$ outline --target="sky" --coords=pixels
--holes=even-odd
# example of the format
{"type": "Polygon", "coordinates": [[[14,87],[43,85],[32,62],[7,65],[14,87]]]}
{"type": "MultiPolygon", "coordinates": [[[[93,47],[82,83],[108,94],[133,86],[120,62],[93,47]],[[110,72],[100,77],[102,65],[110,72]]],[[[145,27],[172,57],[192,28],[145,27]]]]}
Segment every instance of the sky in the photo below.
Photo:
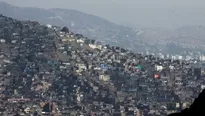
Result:
{"type": "Polygon", "coordinates": [[[34,7],[45,8],[60,8],[73,9],[102,17],[110,21],[120,24],[136,27],[159,27],[174,28],[182,26],[191,25],[205,25],[205,0],[0,0],[8,3],[13,5],[30,7],[30,6],[34,7]]]}

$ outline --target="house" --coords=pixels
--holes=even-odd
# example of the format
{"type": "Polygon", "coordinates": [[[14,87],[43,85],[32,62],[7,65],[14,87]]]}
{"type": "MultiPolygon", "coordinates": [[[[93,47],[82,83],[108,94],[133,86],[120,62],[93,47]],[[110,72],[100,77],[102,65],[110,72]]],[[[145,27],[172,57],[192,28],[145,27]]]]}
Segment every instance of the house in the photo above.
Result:
{"type": "Polygon", "coordinates": [[[90,69],[88,70],[92,69],[93,66],[91,61],[88,61],[86,64],[88,69],[90,69]]]}
{"type": "Polygon", "coordinates": [[[64,42],[70,41],[71,42],[75,41],[75,39],[70,37],[66,37],[68,38],[62,38],[61,41],[64,42]]]}
{"type": "Polygon", "coordinates": [[[81,38],[76,40],[78,44],[79,43],[84,43],[84,40],[81,38]]]}
{"type": "Polygon", "coordinates": [[[65,34],[65,37],[70,38],[72,36],[69,34],[65,34]]]}
{"type": "Polygon", "coordinates": [[[2,43],[5,43],[7,41],[4,39],[0,39],[1,44],[2,43]]]}
{"type": "Polygon", "coordinates": [[[126,95],[126,94],[121,92],[117,92],[117,97],[118,101],[122,102],[125,101],[126,95]]]}
{"type": "Polygon", "coordinates": [[[201,77],[203,74],[202,68],[193,68],[193,75],[199,77],[201,77]]]}
{"type": "Polygon", "coordinates": [[[169,68],[169,69],[173,70],[174,68],[175,67],[170,65],[169,68]]]}
{"type": "Polygon", "coordinates": [[[69,40],[64,38],[60,40],[63,42],[65,42],[69,40]]]}
{"type": "Polygon", "coordinates": [[[77,68],[78,66],[78,69],[81,73],[83,70],[87,70],[87,69],[86,65],[81,63],[77,63],[76,66],[77,68]]]}
{"type": "Polygon", "coordinates": [[[11,43],[14,44],[18,41],[16,40],[12,40],[11,43]]]}
{"type": "Polygon", "coordinates": [[[154,77],[155,79],[159,79],[160,77],[160,75],[158,74],[154,74],[154,77]]]}
{"type": "Polygon", "coordinates": [[[205,85],[201,85],[201,90],[205,89],[205,85]]]}
{"type": "Polygon", "coordinates": [[[70,37],[74,38],[76,36],[74,34],[70,34],[70,37]]]}
{"type": "Polygon", "coordinates": [[[4,56],[2,53],[0,56],[0,59],[5,57],[4,56]]]}
{"type": "Polygon", "coordinates": [[[91,49],[96,49],[98,47],[94,44],[89,44],[89,47],[93,48],[91,49]]]}
{"type": "Polygon", "coordinates": [[[49,24],[45,25],[49,28],[52,28],[52,25],[49,24]]]}
{"type": "Polygon", "coordinates": [[[64,65],[69,66],[70,64],[71,63],[64,61],[66,62],[61,63],[64,65]]]}
{"type": "Polygon", "coordinates": [[[101,70],[101,67],[94,67],[94,70],[101,70]]]}
{"type": "Polygon", "coordinates": [[[60,31],[60,35],[59,33],[60,37],[62,37],[66,34],[65,33],[60,31]]]}
{"type": "Polygon", "coordinates": [[[105,81],[109,81],[110,80],[110,76],[109,75],[105,75],[101,74],[103,75],[99,75],[99,79],[105,81]]]}
{"type": "Polygon", "coordinates": [[[101,50],[102,49],[102,45],[93,44],[89,44],[89,48],[90,47],[93,49],[97,49],[101,50]]]}
{"type": "Polygon", "coordinates": [[[163,70],[163,66],[157,65],[155,65],[155,70],[158,71],[162,71],[163,70]]]}
{"type": "Polygon", "coordinates": [[[28,108],[25,108],[24,110],[26,114],[30,113],[31,109],[30,111],[30,108],[26,107],[28,108]]]}
{"type": "Polygon", "coordinates": [[[3,62],[6,63],[11,63],[11,61],[7,59],[4,59],[3,62]]]}
{"type": "Polygon", "coordinates": [[[205,56],[203,55],[201,55],[199,59],[201,60],[199,61],[205,61],[205,56]]]}

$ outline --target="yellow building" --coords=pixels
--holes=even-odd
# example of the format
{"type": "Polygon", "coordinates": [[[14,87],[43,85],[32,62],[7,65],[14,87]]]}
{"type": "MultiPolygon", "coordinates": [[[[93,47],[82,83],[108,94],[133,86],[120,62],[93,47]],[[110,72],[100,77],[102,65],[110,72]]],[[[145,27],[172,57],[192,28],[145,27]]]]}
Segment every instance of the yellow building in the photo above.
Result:
{"type": "Polygon", "coordinates": [[[76,66],[76,68],[77,66],[80,71],[87,70],[87,68],[85,64],[81,63],[77,63],[76,66]]]}
{"type": "Polygon", "coordinates": [[[78,66],[78,70],[75,71],[80,75],[82,74],[80,73],[84,70],[88,70],[87,69],[86,65],[81,63],[77,63],[76,66],[77,68],[78,66]]]}
{"type": "Polygon", "coordinates": [[[89,47],[91,47],[93,49],[97,49],[101,50],[102,49],[102,45],[90,44],[89,43],[89,47]]]}
{"type": "Polygon", "coordinates": [[[69,42],[75,41],[75,39],[70,37],[66,38],[62,38],[61,41],[64,42],[71,41],[69,42]]]}
{"type": "Polygon", "coordinates": [[[23,110],[28,114],[29,112],[30,114],[31,109],[30,111],[30,108],[27,108],[23,110]]]}
{"type": "Polygon", "coordinates": [[[99,79],[105,81],[109,81],[110,80],[110,76],[108,75],[99,75],[99,79]]]}

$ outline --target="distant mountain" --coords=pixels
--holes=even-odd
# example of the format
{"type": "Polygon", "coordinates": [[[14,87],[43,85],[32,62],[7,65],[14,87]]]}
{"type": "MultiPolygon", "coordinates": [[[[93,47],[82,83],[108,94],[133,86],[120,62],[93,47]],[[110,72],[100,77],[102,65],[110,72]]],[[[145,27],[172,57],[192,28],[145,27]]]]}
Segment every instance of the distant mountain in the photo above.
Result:
{"type": "Polygon", "coordinates": [[[37,21],[43,24],[50,24],[60,26],[66,26],[75,33],[79,33],[84,35],[89,38],[98,40],[99,41],[118,46],[134,49],[137,47],[135,46],[140,46],[136,40],[136,33],[133,29],[110,22],[100,17],[95,16],[90,14],[83,13],[75,10],[67,9],[46,9],[27,7],[21,7],[13,6],[9,4],[2,2],[0,2],[0,13],[6,16],[8,16],[16,19],[25,20],[32,20],[37,21]]]}
{"type": "Polygon", "coordinates": [[[141,37],[141,39],[147,42],[149,42],[153,44],[153,42],[163,41],[166,42],[175,42],[179,44],[184,44],[197,46],[200,45],[204,45],[205,43],[205,38],[204,40],[205,34],[205,26],[185,26],[175,29],[167,29],[163,28],[153,29],[142,29],[141,32],[138,37],[141,37]]]}
{"type": "Polygon", "coordinates": [[[199,46],[197,45],[204,45],[205,43],[205,26],[186,26],[179,28],[174,31],[177,33],[177,38],[178,40],[182,40],[182,42],[189,44],[195,45],[199,46]]]}
{"type": "Polygon", "coordinates": [[[57,8],[53,9],[47,9],[28,7],[20,7],[14,6],[0,1],[0,14],[17,19],[24,20],[30,20],[37,21],[43,24],[48,24],[60,26],[66,26],[75,33],[79,33],[91,39],[95,39],[104,43],[129,49],[136,52],[143,52],[147,50],[154,52],[158,52],[160,51],[170,53],[178,53],[185,50],[191,51],[189,49],[197,51],[199,50],[205,52],[204,47],[205,41],[204,36],[205,38],[205,27],[201,26],[187,26],[176,29],[156,28],[143,28],[135,30],[131,28],[113,23],[106,20],[100,17],[69,9],[61,9],[57,8]]]}
{"type": "Polygon", "coordinates": [[[141,42],[146,43],[147,43],[150,48],[157,48],[156,51],[158,51],[161,49],[165,52],[171,53],[170,52],[171,50],[173,54],[173,49],[176,49],[177,46],[177,50],[175,50],[175,53],[178,53],[184,51],[191,51],[189,50],[205,52],[204,48],[205,48],[204,43],[205,45],[205,26],[184,26],[176,29],[155,28],[151,28],[141,29],[141,30],[137,32],[137,38],[141,40],[141,42]],[[169,47],[175,44],[174,46],[176,47],[169,47]]]}

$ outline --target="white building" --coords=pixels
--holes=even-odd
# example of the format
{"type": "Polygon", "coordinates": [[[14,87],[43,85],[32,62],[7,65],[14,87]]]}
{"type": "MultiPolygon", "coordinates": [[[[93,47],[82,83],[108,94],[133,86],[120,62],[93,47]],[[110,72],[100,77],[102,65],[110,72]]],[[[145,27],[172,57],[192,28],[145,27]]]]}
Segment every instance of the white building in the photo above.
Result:
{"type": "Polygon", "coordinates": [[[89,47],[93,48],[91,49],[96,49],[98,47],[94,44],[89,44],[89,47]]]}
{"type": "Polygon", "coordinates": [[[201,85],[201,90],[205,89],[205,85],[201,85]]]}
{"type": "Polygon", "coordinates": [[[180,60],[184,59],[183,58],[183,56],[179,55],[177,55],[177,59],[180,60]]]}
{"type": "Polygon", "coordinates": [[[49,24],[45,25],[49,28],[52,28],[52,25],[49,24]]]}
{"type": "Polygon", "coordinates": [[[158,71],[162,71],[163,70],[163,66],[157,65],[155,65],[155,70],[158,71]]]}
{"type": "Polygon", "coordinates": [[[4,39],[0,39],[1,44],[2,43],[5,43],[7,41],[4,39]]]}
{"type": "Polygon", "coordinates": [[[159,58],[164,59],[165,57],[162,53],[159,57],[159,58]]]}
{"type": "Polygon", "coordinates": [[[174,55],[176,56],[171,56],[171,59],[176,60],[182,60],[183,58],[183,56],[179,55],[174,55]]]}
{"type": "Polygon", "coordinates": [[[170,65],[169,67],[172,71],[174,68],[174,66],[170,65]]]}
{"type": "Polygon", "coordinates": [[[89,47],[91,47],[93,49],[97,49],[101,50],[102,49],[102,45],[90,44],[89,43],[89,47]]]}
{"type": "Polygon", "coordinates": [[[199,59],[201,61],[205,61],[205,56],[203,55],[201,55],[199,59]]]}
{"type": "Polygon", "coordinates": [[[79,39],[75,41],[77,41],[77,43],[84,43],[84,40],[83,39],[79,39]]]}
{"type": "Polygon", "coordinates": [[[186,56],[185,60],[188,61],[194,59],[190,56],[186,56]]]}

